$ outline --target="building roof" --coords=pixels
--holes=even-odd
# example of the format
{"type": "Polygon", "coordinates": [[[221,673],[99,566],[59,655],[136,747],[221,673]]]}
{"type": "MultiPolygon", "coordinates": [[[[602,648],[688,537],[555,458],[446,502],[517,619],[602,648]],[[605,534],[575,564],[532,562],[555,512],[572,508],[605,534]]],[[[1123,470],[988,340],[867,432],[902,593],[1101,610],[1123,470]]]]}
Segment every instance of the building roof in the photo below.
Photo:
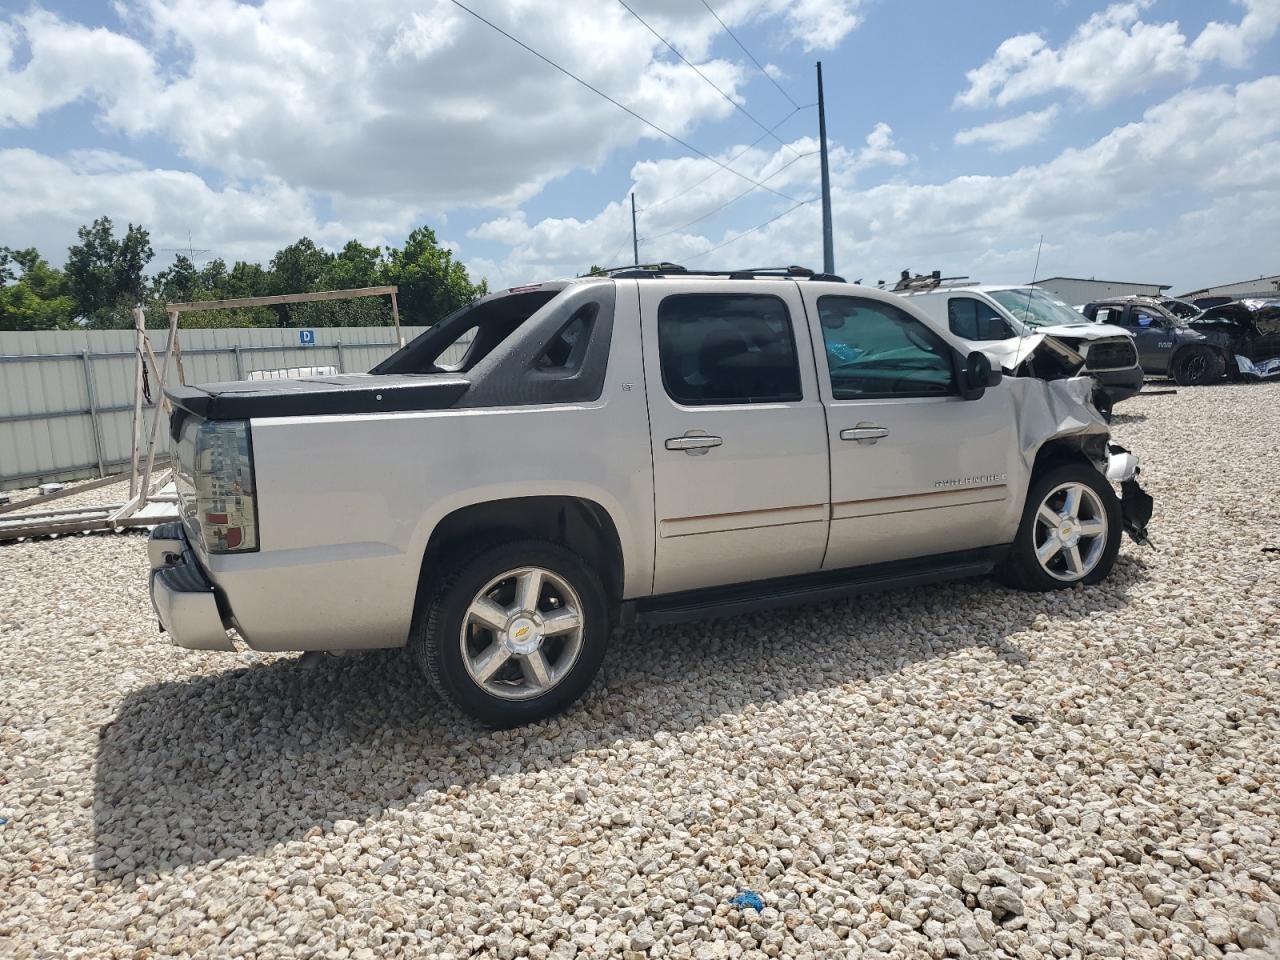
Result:
{"type": "Polygon", "coordinates": [[[1064,277],[1055,277],[1043,278],[1031,282],[1031,284],[1040,284],[1055,280],[1064,280],[1068,281],[1131,286],[1153,287],[1161,290],[1171,289],[1172,284],[1158,284],[1130,281],[1111,281],[1094,278],[1064,277]]]}
{"type": "Polygon", "coordinates": [[[1268,284],[1275,288],[1280,290],[1280,275],[1267,277],[1251,278],[1243,280],[1212,285],[1179,295],[1179,299],[1188,299],[1208,294],[1213,291],[1239,287],[1253,287],[1259,291],[1264,290],[1268,284]]]}

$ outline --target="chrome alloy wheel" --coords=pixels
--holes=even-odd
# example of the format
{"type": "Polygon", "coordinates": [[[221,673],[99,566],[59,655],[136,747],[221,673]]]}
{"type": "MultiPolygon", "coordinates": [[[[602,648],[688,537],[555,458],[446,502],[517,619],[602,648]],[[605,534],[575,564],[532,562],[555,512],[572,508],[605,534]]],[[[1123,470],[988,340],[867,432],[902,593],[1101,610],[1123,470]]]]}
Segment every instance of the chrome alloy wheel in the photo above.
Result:
{"type": "Polygon", "coordinates": [[[562,681],[576,663],[583,647],[584,621],[580,597],[565,579],[541,567],[521,567],[496,576],[475,595],[464,616],[460,638],[463,662],[470,678],[492,696],[508,700],[524,700],[543,695],[562,681]]]}
{"type": "Polygon", "coordinates": [[[1082,580],[1095,568],[1105,552],[1108,530],[1107,514],[1100,498],[1094,490],[1082,483],[1068,482],[1055,487],[1045,497],[1037,510],[1033,540],[1037,560],[1044,571],[1057,580],[1071,582],[1082,580]]]}

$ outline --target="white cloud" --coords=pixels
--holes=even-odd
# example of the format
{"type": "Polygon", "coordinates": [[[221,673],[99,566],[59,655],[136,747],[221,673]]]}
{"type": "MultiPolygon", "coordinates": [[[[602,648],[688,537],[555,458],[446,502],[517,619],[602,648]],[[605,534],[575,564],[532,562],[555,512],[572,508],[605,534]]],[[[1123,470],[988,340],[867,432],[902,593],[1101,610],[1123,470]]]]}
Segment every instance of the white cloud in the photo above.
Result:
{"type": "Polygon", "coordinates": [[[129,222],[147,225],[155,249],[186,247],[190,233],[216,257],[265,261],[283,244],[304,235],[336,247],[355,235],[366,243],[399,242],[414,224],[414,212],[395,207],[362,210],[362,219],[320,221],[314,213],[314,197],[277,181],[268,180],[249,186],[212,187],[194,173],[168,169],[147,169],[135,161],[104,151],[78,151],[65,161],[28,149],[0,149],[0,236],[17,246],[36,246],[54,262],[73,238],[77,227],[105,214],[119,226],[129,222]]]}
{"type": "Polygon", "coordinates": [[[986,144],[996,151],[1007,151],[1023,147],[1040,141],[1046,136],[1060,112],[1058,105],[1053,105],[1043,110],[1029,112],[1008,119],[961,130],[955,135],[954,142],[959,145],[986,144]]]}
{"type": "MultiPolygon", "coordinates": [[[[858,165],[858,151],[839,150],[832,162],[837,265],[852,278],[890,279],[904,267],[970,274],[994,281],[1029,279],[1039,234],[1047,235],[1043,271],[1077,274],[1130,273],[1188,286],[1213,279],[1213,270],[1246,272],[1239,245],[1218,243],[1225,222],[1234,237],[1264,236],[1273,231],[1280,202],[1280,112],[1270,108],[1280,100],[1280,77],[1272,76],[1236,86],[1187,90],[1148,110],[1140,121],[1121,126],[1087,146],[1068,149],[1049,162],[1024,166],[1005,176],[962,176],[938,183],[893,182],[857,187],[849,171],[858,165]],[[1180,220],[1170,228],[1135,230],[1125,215],[1155,199],[1169,203],[1180,220]],[[1249,144],[1236,161],[1224,162],[1222,143],[1249,144]],[[1233,214],[1213,225],[1212,210],[1233,214]]],[[[813,202],[704,259],[703,251],[788,208],[786,201],[764,198],[737,214],[731,227],[682,231],[641,248],[641,257],[724,267],[750,263],[792,262],[813,265],[821,263],[820,210],[813,202]]],[[[576,273],[607,258],[618,246],[629,252],[629,208],[621,198],[590,219],[505,222],[489,236],[513,246],[496,270],[503,283],[576,273]]],[[[694,183],[700,173],[683,160],[638,164],[632,171],[638,185],[647,180],[694,183]]],[[[810,164],[797,177],[799,187],[816,187],[816,167],[810,164]]],[[[751,169],[765,169],[766,158],[756,158],[751,169]]],[[[705,185],[719,190],[722,174],[705,185]]]]}
{"type": "Polygon", "coordinates": [[[0,24],[0,126],[31,126],[42,114],[82,98],[93,98],[111,105],[127,98],[143,100],[152,80],[153,66],[150,54],[136,41],[103,28],[91,28],[68,22],[38,8],[0,24]],[[21,57],[25,43],[27,57],[20,67],[13,66],[21,57]]]}
{"type": "Polygon", "coordinates": [[[902,166],[909,162],[909,156],[895,146],[892,129],[886,122],[878,122],[865,139],[865,146],[858,151],[853,166],[857,171],[878,166],[902,166]]]}
{"type": "MultiPolygon", "coordinates": [[[[615,149],[662,137],[445,0],[336,0],[306,5],[292,0],[121,0],[131,36],[101,28],[90,29],[39,11],[0,21],[0,123],[31,125],[49,110],[86,97],[101,104],[99,121],[132,137],[159,135],[190,161],[235,179],[277,178],[298,188],[350,198],[390,198],[417,206],[516,205],[575,168],[598,166],[615,149]],[[24,44],[32,54],[19,68],[24,44]]],[[[677,137],[690,137],[699,124],[729,116],[733,108],[616,4],[583,4],[554,0],[475,0],[476,11],[677,137]]],[[[731,26],[764,21],[807,49],[829,48],[855,27],[857,0],[726,0],[720,14],[731,26]]],[[[676,0],[651,0],[637,8],[737,101],[754,66],[707,54],[716,37],[735,55],[720,26],[702,5],[676,0]]]]}
{"type": "Polygon", "coordinates": [[[1113,4],[1088,18],[1061,48],[1053,48],[1039,33],[1021,34],[1003,41],[989,60],[966,74],[970,85],[956,97],[956,105],[969,107],[1002,106],[1062,89],[1079,95],[1095,106],[1124,95],[1194,80],[1203,66],[1216,61],[1235,67],[1243,66],[1280,28],[1280,0],[1240,0],[1246,11],[1239,24],[1210,23],[1190,43],[1176,22],[1146,23],[1141,17],[1153,0],[1113,4]]]}

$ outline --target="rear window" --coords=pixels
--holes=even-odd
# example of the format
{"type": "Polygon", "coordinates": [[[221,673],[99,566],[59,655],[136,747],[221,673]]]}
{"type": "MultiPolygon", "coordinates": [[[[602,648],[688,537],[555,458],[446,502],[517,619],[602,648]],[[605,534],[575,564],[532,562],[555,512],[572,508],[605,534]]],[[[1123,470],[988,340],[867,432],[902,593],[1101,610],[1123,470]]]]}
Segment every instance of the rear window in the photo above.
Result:
{"type": "Polygon", "coordinates": [[[371,371],[376,374],[419,374],[469,371],[525,322],[562,292],[561,286],[491,298],[464,308],[447,317],[409,343],[371,371]]]}

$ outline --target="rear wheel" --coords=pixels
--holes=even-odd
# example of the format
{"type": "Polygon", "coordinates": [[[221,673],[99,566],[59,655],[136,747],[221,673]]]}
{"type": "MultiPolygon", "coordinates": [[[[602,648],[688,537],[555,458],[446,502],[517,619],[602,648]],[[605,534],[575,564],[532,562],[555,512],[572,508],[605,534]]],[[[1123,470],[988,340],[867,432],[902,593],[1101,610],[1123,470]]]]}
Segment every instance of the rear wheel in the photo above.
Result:
{"type": "Polygon", "coordinates": [[[1034,481],[1028,494],[1021,524],[1001,577],[1009,585],[1028,590],[1044,591],[1100,582],[1110,573],[1119,549],[1121,526],[1119,502],[1108,481],[1091,466],[1071,463],[1049,469],[1034,481]]]}
{"type": "Polygon", "coordinates": [[[609,631],[606,596],[598,577],[576,554],[553,542],[530,540],[490,546],[462,561],[455,572],[426,593],[416,616],[409,643],[414,659],[440,694],[463,711],[489,726],[508,727],[534,721],[563,710],[582,695],[600,667],[609,631]]]}
{"type": "Polygon", "coordinates": [[[1171,373],[1176,382],[1181,386],[1198,386],[1214,383],[1221,379],[1225,372],[1225,361],[1219,352],[1207,346],[1192,346],[1184,349],[1175,357],[1171,373]]]}

